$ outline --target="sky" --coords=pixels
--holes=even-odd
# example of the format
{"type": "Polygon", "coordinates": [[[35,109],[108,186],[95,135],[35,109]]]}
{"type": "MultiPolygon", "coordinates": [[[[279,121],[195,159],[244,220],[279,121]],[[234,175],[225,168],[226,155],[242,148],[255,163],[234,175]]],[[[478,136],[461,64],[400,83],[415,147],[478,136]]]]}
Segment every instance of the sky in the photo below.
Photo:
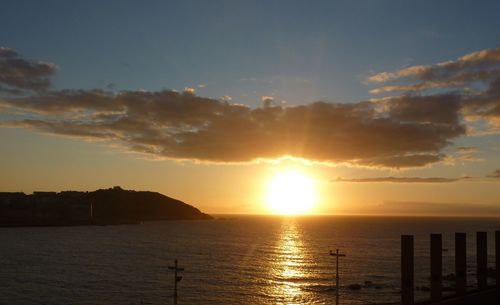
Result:
{"type": "Polygon", "coordinates": [[[500,214],[500,2],[492,1],[145,1],[2,1],[0,29],[0,191],[91,190],[119,185],[128,189],[157,191],[190,203],[208,213],[268,213],[265,201],[270,182],[278,173],[291,169],[307,175],[314,183],[317,201],[312,213],[343,214],[478,215],[500,214]]]}

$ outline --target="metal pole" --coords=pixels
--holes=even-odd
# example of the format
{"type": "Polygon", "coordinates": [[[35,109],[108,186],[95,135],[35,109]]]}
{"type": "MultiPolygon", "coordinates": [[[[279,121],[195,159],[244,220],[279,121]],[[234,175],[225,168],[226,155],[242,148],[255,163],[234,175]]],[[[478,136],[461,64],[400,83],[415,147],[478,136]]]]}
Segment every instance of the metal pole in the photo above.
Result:
{"type": "Polygon", "coordinates": [[[336,257],[336,296],[335,294],[336,300],[336,305],[339,305],[339,257],[343,257],[347,256],[344,254],[340,254],[338,249],[337,248],[335,253],[331,251],[330,250],[330,255],[336,257]]]}

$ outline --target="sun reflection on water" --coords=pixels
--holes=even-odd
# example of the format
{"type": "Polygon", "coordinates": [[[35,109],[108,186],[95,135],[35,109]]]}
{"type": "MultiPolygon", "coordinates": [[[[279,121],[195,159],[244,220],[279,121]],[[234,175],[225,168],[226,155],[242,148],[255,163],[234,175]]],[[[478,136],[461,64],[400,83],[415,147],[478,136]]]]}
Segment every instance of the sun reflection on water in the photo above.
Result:
{"type": "Polygon", "coordinates": [[[293,219],[285,219],[282,225],[280,236],[276,248],[275,258],[273,259],[270,271],[273,282],[271,294],[275,296],[278,304],[301,304],[305,302],[308,297],[304,290],[306,284],[304,282],[308,275],[306,267],[307,257],[302,238],[302,234],[293,219]]]}

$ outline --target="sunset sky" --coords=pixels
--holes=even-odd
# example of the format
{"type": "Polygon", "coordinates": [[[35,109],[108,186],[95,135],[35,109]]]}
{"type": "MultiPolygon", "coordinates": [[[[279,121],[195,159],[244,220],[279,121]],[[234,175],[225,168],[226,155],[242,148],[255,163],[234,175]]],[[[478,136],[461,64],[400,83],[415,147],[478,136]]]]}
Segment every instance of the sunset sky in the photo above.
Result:
{"type": "Polygon", "coordinates": [[[192,204],[208,213],[268,213],[269,189],[277,175],[286,171],[296,172],[313,182],[315,205],[307,213],[351,214],[500,215],[500,1],[145,1],[15,1],[2,1],[0,17],[0,191],[32,191],[93,190],[118,185],[127,189],[156,191],[192,204]]]}

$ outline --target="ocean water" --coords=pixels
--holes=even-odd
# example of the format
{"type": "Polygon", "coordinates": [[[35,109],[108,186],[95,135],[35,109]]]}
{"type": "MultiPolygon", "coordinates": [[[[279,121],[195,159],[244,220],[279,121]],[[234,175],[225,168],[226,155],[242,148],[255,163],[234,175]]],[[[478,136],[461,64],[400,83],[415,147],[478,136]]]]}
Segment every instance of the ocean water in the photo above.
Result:
{"type": "MultiPolygon", "coordinates": [[[[360,304],[395,303],[399,302],[400,250],[400,234],[415,234],[416,286],[429,286],[429,233],[443,233],[443,247],[449,250],[443,253],[444,274],[453,273],[454,232],[467,232],[469,284],[474,286],[475,254],[475,231],[488,231],[489,265],[494,267],[494,231],[500,229],[500,218],[421,218],[325,216],[303,217],[235,216],[225,220],[148,222],[141,225],[62,227],[0,228],[0,305],[63,305],[172,304],[174,276],[168,268],[177,257],[180,266],[185,268],[178,286],[179,304],[335,304],[335,260],[328,252],[337,248],[347,256],[340,259],[340,304],[360,304]],[[363,287],[358,290],[348,289],[350,284],[359,284],[363,287]]],[[[429,292],[417,290],[416,300],[429,299],[429,292]]]]}

